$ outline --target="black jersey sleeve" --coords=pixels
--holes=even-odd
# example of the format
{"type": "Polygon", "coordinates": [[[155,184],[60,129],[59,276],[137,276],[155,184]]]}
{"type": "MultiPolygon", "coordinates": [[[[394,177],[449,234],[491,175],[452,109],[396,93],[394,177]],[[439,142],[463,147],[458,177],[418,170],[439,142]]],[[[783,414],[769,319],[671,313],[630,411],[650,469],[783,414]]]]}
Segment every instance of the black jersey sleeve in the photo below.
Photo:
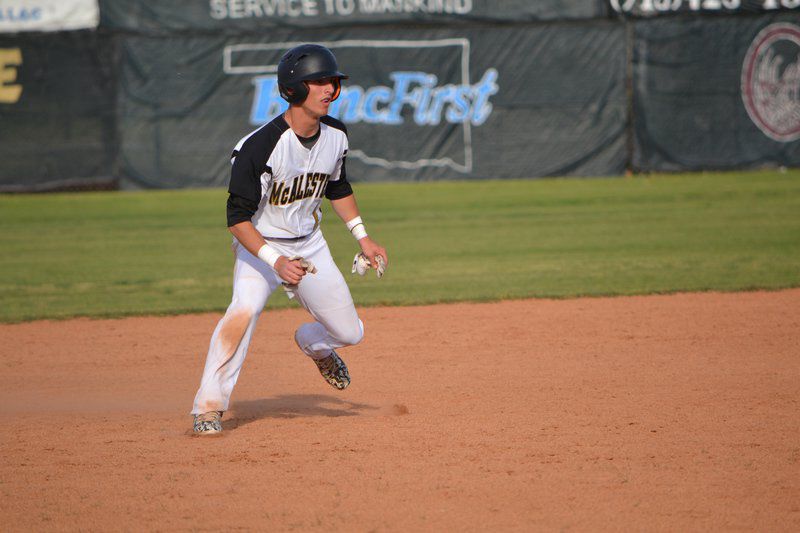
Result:
{"type": "Polygon", "coordinates": [[[260,176],[266,169],[266,163],[262,154],[259,158],[254,149],[254,143],[246,142],[239,150],[235,150],[232,155],[233,161],[228,191],[232,195],[248,200],[257,204],[260,200],[261,194],[261,185],[260,176]]]}
{"type": "Polygon", "coordinates": [[[326,187],[325,196],[330,200],[334,200],[343,198],[353,194],[353,191],[351,185],[347,180],[346,175],[346,171],[345,160],[343,159],[342,161],[338,180],[328,182],[326,187]]]}
{"type": "Polygon", "coordinates": [[[263,174],[271,174],[272,170],[267,164],[272,153],[281,136],[288,126],[282,118],[278,117],[268,124],[250,134],[242,140],[232,154],[232,162],[231,175],[228,188],[229,196],[227,204],[227,221],[229,227],[245,220],[250,220],[257,210],[263,194],[261,179],[263,174]]]}
{"type": "MultiPolygon", "coordinates": [[[[334,200],[344,198],[354,193],[351,186],[347,179],[346,168],[346,159],[347,149],[345,149],[341,162],[338,179],[334,181],[329,181],[326,187],[325,196],[330,200],[334,200]]],[[[323,123],[342,132],[347,136],[347,129],[343,122],[328,116],[324,116],[319,120],[323,123]]]]}
{"type": "Polygon", "coordinates": [[[346,135],[348,135],[347,129],[344,123],[339,120],[327,115],[321,117],[320,121],[325,124],[329,126],[337,129],[342,131],[346,135]]]}
{"type": "Polygon", "coordinates": [[[259,203],[250,200],[234,194],[230,192],[227,203],[227,224],[229,228],[241,222],[251,220],[258,208],[259,203]]]}

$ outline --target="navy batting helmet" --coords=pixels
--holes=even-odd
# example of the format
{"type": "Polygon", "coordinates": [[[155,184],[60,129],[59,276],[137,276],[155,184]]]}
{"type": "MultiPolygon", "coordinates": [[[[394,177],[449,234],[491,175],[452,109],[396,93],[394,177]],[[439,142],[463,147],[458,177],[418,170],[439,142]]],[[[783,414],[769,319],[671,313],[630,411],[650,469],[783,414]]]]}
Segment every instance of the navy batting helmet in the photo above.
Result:
{"type": "Polygon", "coordinates": [[[291,104],[303,103],[308,94],[308,86],[303,82],[327,78],[332,78],[334,82],[334,93],[331,98],[331,102],[338,97],[341,88],[340,79],[347,79],[348,76],[340,72],[334,54],[326,47],[315,44],[303,44],[288,51],[281,59],[278,66],[278,83],[281,96],[291,104]]]}

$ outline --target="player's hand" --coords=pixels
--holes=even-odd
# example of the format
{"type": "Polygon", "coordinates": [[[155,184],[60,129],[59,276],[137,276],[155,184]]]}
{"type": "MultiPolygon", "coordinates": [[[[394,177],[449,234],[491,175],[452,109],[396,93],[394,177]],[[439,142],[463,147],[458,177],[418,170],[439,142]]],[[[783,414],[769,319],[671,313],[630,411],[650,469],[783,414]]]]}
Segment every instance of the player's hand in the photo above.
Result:
{"type": "Polygon", "coordinates": [[[274,265],[274,269],[283,280],[291,285],[295,285],[299,283],[303,276],[307,273],[306,269],[301,266],[301,262],[299,259],[291,260],[285,256],[281,256],[276,261],[274,265]]]}
{"type": "Polygon", "coordinates": [[[379,265],[377,261],[376,256],[380,255],[383,259],[384,267],[388,266],[388,257],[385,249],[376,242],[372,240],[369,236],[367,236],[358,241],[362,251],[369,261],[372,268],[377,269],[379,265]]]}

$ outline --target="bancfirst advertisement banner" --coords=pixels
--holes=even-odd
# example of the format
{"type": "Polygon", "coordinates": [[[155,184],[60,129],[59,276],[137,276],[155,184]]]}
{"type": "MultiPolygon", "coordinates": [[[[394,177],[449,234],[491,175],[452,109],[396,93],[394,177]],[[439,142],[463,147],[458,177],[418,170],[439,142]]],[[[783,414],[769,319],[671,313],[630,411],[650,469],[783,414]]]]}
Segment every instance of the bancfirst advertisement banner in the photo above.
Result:
{"type": "Polygon", "coordinates": [[[678,171],[690,169],[731,169],[775,165],[800,166],[800,25],[796,16],[783,14],[769,17],[698,20],[661,19],[637,23],[634,59],[634,118],[635,132],[633,165],[635,169],[654,171],[678,171]]]}
{"type": "MultiPolygon", "coordinates": [[[[350,76],[328,113],[347,124],[350,140],[347,172],[356,181],[494,178],[564,175],[619,174],[625,167],[625,39],[623,27],[610,22],[588,26],[549,25],[530,28],[489,28],[459,31],[391,29],[329,32],[321,43],[335,51],[341,70],[350,76]]],[[[169,37],[130,36],[123,39],[120,102],[121,159],[124,185],[134,187],[171,187],[189,185],[222,185],[228,180],[230,151],[239,139],[286,109],[287,104],[279,96],[276,75],[278,60],[287,49],[315,38],[316,33],[270,32],[269,38],[169,37]]]]}

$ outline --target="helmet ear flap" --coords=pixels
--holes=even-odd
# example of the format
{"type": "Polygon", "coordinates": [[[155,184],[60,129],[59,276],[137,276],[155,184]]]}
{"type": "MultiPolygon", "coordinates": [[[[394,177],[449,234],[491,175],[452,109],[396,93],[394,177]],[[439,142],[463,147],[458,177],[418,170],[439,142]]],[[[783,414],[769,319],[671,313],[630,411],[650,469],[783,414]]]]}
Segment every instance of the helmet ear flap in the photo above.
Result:
{"type": "Polygon", "coordinates": [[[331,97],[331,102],[335,101],[339,96],[341,91],[341,82],[340,78],[335,78],[333,79],[334,91],[331,97]]]}
{"type": "Polygon", "coordinates": [[[279,85],[279,93],[282,98],[288,102],[291,102],[292,94],[292,93],[287,87],[283,85],[279,85]]]}
{"type": "Polygon", "coordinates": [[[291,104],[295,104],[302,103],[306,98],[308,94],[308,88],[304,81],[289,85],[279,85],[279,92],[282,98],[291,104]]]}

